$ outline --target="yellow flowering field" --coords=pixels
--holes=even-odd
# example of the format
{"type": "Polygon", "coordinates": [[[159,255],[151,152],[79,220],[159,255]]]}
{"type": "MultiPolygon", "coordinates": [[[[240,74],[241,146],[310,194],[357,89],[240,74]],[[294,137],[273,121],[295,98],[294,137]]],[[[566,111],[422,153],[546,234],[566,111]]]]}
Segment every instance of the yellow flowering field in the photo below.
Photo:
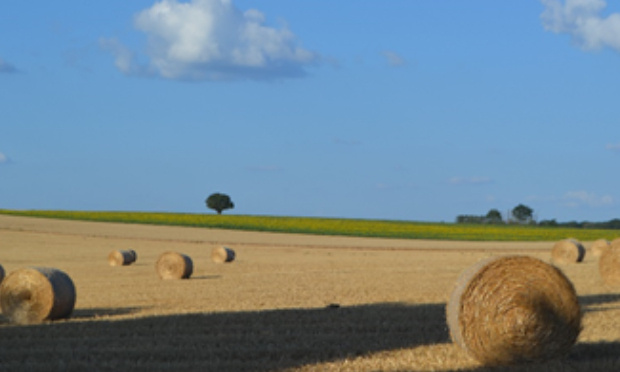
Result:
{"type": "Polygon", "coordinates": [[[153,212],[68,211],[51,210],[0,210],[0,214],[93,221],[201,227],[240,230],[348,236],[415,239],[461,240],[470,241],[553,241],[568,238],[590,241],[602,238],[613,239],[620,235],[617,230],[555,228],[549,227],[510,225],[471,225],[448,223],[432,223],[405,221],[299,217],[235,215],[193,214],[153,212]]]}

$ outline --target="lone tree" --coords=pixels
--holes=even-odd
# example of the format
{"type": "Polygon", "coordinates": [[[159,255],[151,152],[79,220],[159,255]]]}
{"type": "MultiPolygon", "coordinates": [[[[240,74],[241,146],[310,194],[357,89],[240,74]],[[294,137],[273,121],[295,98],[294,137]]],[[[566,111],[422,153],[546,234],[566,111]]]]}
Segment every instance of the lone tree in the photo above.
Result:
{"type": "Polygon", "coordinates": [[[522,204],[517,205],[512,211],[512,215],[518,222],[522,223],[526,223],[531,222],[533,215],[533,211],[534,210],[529,207],[522,204]]]}
{"type": "Polygon", "coordinates": [[[219,193],[214,193],[209,196],[206,200],[206,204],[207,208],[215,210],[219,214],[221,214],[223,210],[230,209],[234,208],[234,205],[229,196],[225,194],[219,193]]]}

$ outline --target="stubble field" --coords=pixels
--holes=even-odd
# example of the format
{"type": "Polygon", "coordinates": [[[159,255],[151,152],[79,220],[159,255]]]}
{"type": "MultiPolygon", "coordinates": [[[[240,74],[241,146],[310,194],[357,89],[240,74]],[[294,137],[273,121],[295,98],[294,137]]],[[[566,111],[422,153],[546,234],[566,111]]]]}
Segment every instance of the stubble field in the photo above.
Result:
{"type": "Polygon", "coordinates": [[[498,370],[531,371],[620,371],[620,292],[601,283],[596,259],[586,254],[583,264],[560,266],[577,289],[584,315],[583,330],[576,346],[566,358],[537,365],[495,369],[482,367],[451,341],[445,319],[445,304],[461,271],[484,257],[519,253],[549,261],[552,242],[454,242],[294,235],[192,228],[131,225],[0,216],[0,263],[8,273],[21,267],[46,266],[61,269],[73,279],[78,295],[72,319],[29,326],[11,325],[0,315],[0,371],[432,371],[475,371],[498,370]],[[159,280],[154,265],[161,252],[176,251],[192,257],[195,270],[190,280],[159,280]],[[138,255],[136,264],[124,267],[110,267],[107,262],[108,252],[119,249],[134,249],[138,255]],[[210,262],[211,249],[222,244],[235,250],[237,258],[231,265],[210,262]]]}

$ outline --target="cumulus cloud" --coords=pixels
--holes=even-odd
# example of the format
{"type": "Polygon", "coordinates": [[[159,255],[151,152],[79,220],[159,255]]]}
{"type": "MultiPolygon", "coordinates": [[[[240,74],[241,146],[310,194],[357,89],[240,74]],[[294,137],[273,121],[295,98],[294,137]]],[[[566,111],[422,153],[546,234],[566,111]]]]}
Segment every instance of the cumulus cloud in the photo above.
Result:
{"type": "Polygon", "coordinates": [[[395,52],[386,50],[382,52],[382,55],[386,58],[387,62],[390,66],[396,67],[405,65],[406,63],[405,59],[401,56],[395,52]]]}
{"type": "Polygon", "coordinates": [[[452,177],[449,181],[450,184],[457,185],[473,185],[488,184],[493,182],[492,178],[486,177],[481,177],[475,176],[473,177],[452,177]]]}
{"type": "Polygon", "coordinates": [[[581,190],[582,191],[570,191],[565,194],[562,199],[563,204],[569,207],[577,207],[581,206],[598,207],[613,205],[615,201],[613,197],[609,195],[604,195],[600,196],[594,193],[589,192],[581,190]]]}
{"type": "Polygon", "coordinates": [[[545,7],[545,9],[541,15],[542,22],[546,30],[556,33],[564,33],[569,34],[572,38],[574,43],[585,50],[596,50],[607,46],[620,52],[620,13],[614,13],[604,16],[601,14],[607,5],[606,1],[602,0],[567,0],[563,3],[559,0],[540,0],[545,7]]]}
{"type": "Polygon", "coordinates": [[[149,62],[142,66],[136,62],[135,55],[118,41],[113,39],[102,39],[103,47],[111,52],[116,58],[115,63],[120,71],[131,74],[148,72],[169,79],[192,80],[221,80],[245,78],[262,79],[305,76],[307,66],[318,63],[319,55],[301,47],[295,35],[284,24],[277,28],[266,25],[265,15],[256,9],[251,9],[244,12],[235,7],[231,0],[192,0],[188,2],[173,0],[162,0],[137,14],[134,20],[134,27],[147,35],[146,56],[149,62]]]}
{"type": "Polygon", "coordinates": [[[0,59],[0,73],[13,73],[17,72],[17,69],[11,64],[1,58],[0,59]]]}

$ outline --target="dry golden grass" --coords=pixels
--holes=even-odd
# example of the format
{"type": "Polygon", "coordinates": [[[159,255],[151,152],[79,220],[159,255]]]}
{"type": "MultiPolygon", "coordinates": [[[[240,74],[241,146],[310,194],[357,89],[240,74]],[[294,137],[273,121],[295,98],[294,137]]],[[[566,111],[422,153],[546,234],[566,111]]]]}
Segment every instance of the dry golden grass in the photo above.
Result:
{"type": "MultiPolygon", "coordinates": [[[[175,370],[198,371],[493,371],[481,366],[450,341],[445,318],[445,304],[461,271],[483,258],[510,253],[527,254],[548,262],[552,243],[483,243],[310,236],[202,229],[79,222],[0,216],[0,263],[8,273],[24,266],[53,266],[69,274],[76,286],[77,300],[71,320],[27,326],[13,325],[0,316],[0,371],[100,370],[165,371],[175,370]],[[193,257],[194,272],[189,280],[171,281],[160,280],[153,267],[160,253],[177,250],[193,257]],[[110,267],[105,260],[109,252],[131,246],[141,258],[132,266],[110,267]],[[211,261],[211,250],[218,245],[230,246],[237,253],[234,265],[219,265],[211,261]]],[[[559,266],[574,284],[584,310],[583,329],[578,342],[567,358],[547,363],[502,369],[512,371],[575,371],[620,370],[620,295],[603,285],[595,258],[586,256],[582,264],[559,266]]]]}

